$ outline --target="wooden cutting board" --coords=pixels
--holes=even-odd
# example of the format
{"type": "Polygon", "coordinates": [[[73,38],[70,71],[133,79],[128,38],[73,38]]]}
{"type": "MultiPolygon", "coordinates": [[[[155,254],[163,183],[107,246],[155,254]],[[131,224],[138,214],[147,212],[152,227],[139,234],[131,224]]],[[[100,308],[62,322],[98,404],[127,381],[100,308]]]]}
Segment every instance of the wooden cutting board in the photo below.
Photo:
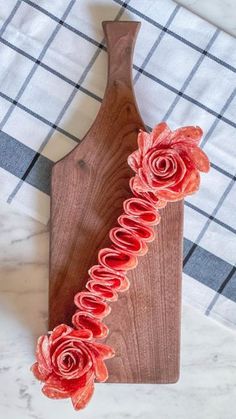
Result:
{"type": "MultiPolygon", "coordinates": [[[[140,26],[140,22],[102,22],[108,47],[109,66],[107,87],[101,107],[94,123],[81,143],[64,158],[55,164],[52,171],[49,302],[49,330],[62,322],[69,324],[74,311],[73,296],[84,287],[88,277],[87,271],[92,265],[97,263],[98,250],[110,244],[107,232],[116,225],[116,219],[122,212],[122,202],[131,195],[129,188],[129,180],[133,173],[127,163],[127,156],[137,148],[137,136],[139,128],[144,128],[144,124],[140,116],[134,96],[131,73],[133,49],[137,33],[140,26]]],[[[150,244],[148,255],[139,259],[139,266],[128,274],[132,286],[129,291],[120,295],[118,302],[112,303],[112,313],[104,320],[111,330],[106,342],[114,347],[117,354],[115,358],[107,362],[109,370],[109,382],[136,383],[168,383],[175,382],[179,375],[182,248],[183,202],[170,204],[161,212],[162,219],[158,229],[156,241],[150,244]]]]}

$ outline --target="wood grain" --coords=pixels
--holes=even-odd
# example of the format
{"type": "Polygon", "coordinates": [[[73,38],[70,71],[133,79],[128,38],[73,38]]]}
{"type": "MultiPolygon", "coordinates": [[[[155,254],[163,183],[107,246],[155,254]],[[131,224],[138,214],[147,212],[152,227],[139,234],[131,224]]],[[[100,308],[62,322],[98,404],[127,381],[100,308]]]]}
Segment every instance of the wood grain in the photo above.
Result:
{"type": "MultiPolygon", "coordinates": [[[[88,277],[87,269],[97,262],[97,254],[99,249],[110,244],[108,233],[110,228],[115,226],[117,217],[122,213],[122,201],[131,195],[128,184],[132,173],[127,164],[127,157],[137,146],[138,129],[145,127],[137,107],[133,90],[131,73],[133,49],[140,22],[104,22],[103,26],[108,47],[109,61],[107,86],[103,102],[93,125],[81,143],[69,154],[54,165],[52,174],[49,297],[49,330],[61,323],[71,324],[71,316],[74,312],[73,299],[74,294],[83,289],[88,277]]],[[[129,291],[121,296],[118,301],[112,304],[112,311],[106,320],[110,330],[110,334],[106,341],[116,349],[117,356],[108,362],[110,382],[139,383],[166,383],[175,382],[179,375],[180,322],[180,306],[181,286],[183,203],[170,204],[161,212],[162,220],[158,228],[156,241],[151,243],[149,253],[139,260],[138,268],[130,273],[131,286],[129,291]]]]}

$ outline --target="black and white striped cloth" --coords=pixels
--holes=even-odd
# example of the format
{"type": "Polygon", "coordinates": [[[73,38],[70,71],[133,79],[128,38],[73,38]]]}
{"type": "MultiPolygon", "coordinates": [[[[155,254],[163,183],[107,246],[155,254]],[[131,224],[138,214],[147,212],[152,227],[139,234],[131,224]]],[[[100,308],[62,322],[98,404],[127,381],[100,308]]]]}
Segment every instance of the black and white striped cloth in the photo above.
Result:
{"type": "Polygon", "coordinates": [[[236,93],[236,43],[233,38],[169,0],[79,0],[36,1],[24,0],[0,0],[0,49],[1,57],[0,80],[0,199],[46,224],[49,217],[49,182],[52,165],[77,145],[92,123],[100,106],[105,89],[107,60],[101,24],[101,20],[139,20],[142,24],[135,49],[133,73],[136,94],[142,116],[149,127],[166,119],[172,129],[182,125],[201,125],[205,134],[201,145],[209,156],[213,167],[208,175],[204,175],[200,192],[185,201],[184,278],[184,299],[207,314],[236,329],[236,273],[235,264],[236,195],[235,177],[236,139],[235,135],[236,93]]]}

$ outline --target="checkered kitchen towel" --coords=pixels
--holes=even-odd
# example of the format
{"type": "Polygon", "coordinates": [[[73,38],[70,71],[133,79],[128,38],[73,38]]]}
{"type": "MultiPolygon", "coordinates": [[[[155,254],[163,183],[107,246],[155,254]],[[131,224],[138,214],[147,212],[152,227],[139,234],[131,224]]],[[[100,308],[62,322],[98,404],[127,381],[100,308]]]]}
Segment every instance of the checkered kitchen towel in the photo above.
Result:
{"type": "Polygon", "coordinates": [[[205,135],[201,145],[210,157],[212,168],[208,175],[204,175],[200,192],[194,196],[186,199],[185,207],[184,272],[184,299],[204,312],[235,329],[236,325],[236,271],[234,261],[236,248],[235,233],[236,224],[235,203],[235,158],[236,154],[235,121],[236,43],[233,38],[169,0],[131,0],[126,2],[119,0],[60,0],[54,1],[0,0],[0,48],[1,58],[0,81],[0,198],[46,224],[49,217],[49,179],[52,165],[77,145],[92,123],[100,106],[105,89],[107,60],[101,24],[101,20],[139,20],[142,24],[136,46],[134,60],[134,75],[135,89],[141,113],[146,124],[151,127],[160,120],[167,120],[172,129],[182,125],[199,125],[204,129],[205,135]]]}

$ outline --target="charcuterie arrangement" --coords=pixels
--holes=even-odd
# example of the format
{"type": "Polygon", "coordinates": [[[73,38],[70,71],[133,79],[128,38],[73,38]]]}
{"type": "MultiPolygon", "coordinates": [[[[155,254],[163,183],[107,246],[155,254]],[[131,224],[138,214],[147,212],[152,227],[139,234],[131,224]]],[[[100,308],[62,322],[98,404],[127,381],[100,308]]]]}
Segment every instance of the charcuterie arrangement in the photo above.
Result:
{"type": "Polygon", "coordinates": [[[155,240],[156,227],[161,221],[159,210],[163,208],[170,202],[182,200],[185,196],[193,194],[198,190],[200,182],[200,172],[208,172],[210,166],[208,158],[198,146],[203,133],[199,127],[183,127],[172,132],[166,123],[160,123],[153,129],[151,133],[140,131],[138,135],[138,149],[129,156],[127,163],[134,172],[134,176],[130,179],[130,186],[131,196],[123,202],[123,213],[117,218],[117,224],[109,231],[110,246],[99,250],[96,264],[89,269],[86,288],[74,295],[75,312],[72,318],[72,327],[65,324],[60,324],[47,334],[42,336],[38,340],[36,351],[36,362],[32,365],[32,370],[36,378],[43,382],[42,392],[48,397],[54,399],[71,398],[74,408],[78,411],[87,405],[93,394],[95,381],[104,383],[108,377],[108,372],[104,361],[115,356],[115,349],[103,343],[109,332],[104,320],[109,314],[112,307],[108,304],[116,301],[120,292],[128,291],[130,285],[127,273],[138,265],[138,257],[144,256],[148,251],[148,243],[155,240]]]}

